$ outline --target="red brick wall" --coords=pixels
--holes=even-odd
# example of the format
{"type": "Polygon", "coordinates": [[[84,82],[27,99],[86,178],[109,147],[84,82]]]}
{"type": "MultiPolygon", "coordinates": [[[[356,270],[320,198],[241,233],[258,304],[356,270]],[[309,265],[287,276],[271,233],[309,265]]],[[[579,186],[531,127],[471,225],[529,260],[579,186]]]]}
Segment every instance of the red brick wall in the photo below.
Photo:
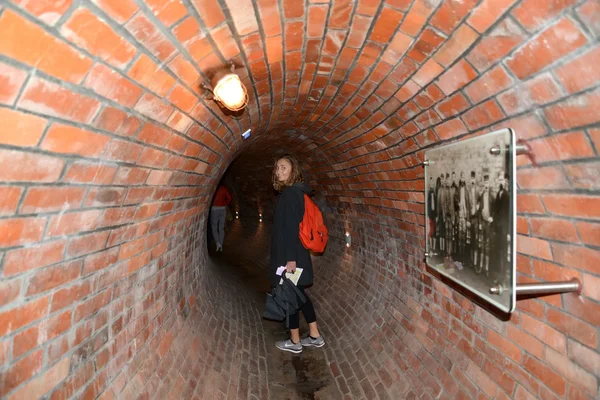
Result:
{"type": "MultiPolygon", "coordinates": [[[[219,288],[206,257],[205,238],[207,204],[224,170],[243,150],[247,166],[233,178],[244,180],[272,162],[271,155],[284,149],[304,158],[309,176],[335,209],[334,239],[350,226],[358,244],[348,250],[334,240],[324,259],[322,288],[314,287],[328,330],[340,339],[327,350],[340,390],[369,398],[375,393],[441,396],[590,399],[598,396],[600,272],[598,81],[598,7],[595,1],[481,0],[298,1],[238,0],[153,0],[29,1],[13,0],[0,4],[0,358],[0,397],[96,395],[123,397],[148,389],[155,393],[189,394],[263,395],[261,377],[247,378],[248,365],[257,362],[226,357],[223,363],[193,340],[204,318],[217,322],[226,314],[210,305],[210,290],[226,293],[226,287],[219,288]],[[521,301],[509,322],[503,322],[428,274],[423,263],[423,150],[436,144],[507,126],[533,147],[539,166],[519,157],[518,256],[519,281],[552,280],[578,276],[584,284],[583,295],[559,295],[521,301]],[[200,94],[199,84],[228,60],[234,60],[249,90],[250,104],[240,118],[230,117],[200,94]],[[185,349],[196,343],[193,353],[207,359],[198,372],[204,383],[235,371],[231,386],[181,392],[176,369],[191,370],[185,349]],[[252,127],[252,138],[244,143],[239,134],[252,127]]],[[[254,188],[249,182],[239,193],[260,193],[248,207],[268,207],[267,176],[261,173],[254,188]]],[[[243,332],[253,332],[251,318],[240,318],[243,332]]],[[[233,341],[228,352],[244,345],[233,341]]]]}

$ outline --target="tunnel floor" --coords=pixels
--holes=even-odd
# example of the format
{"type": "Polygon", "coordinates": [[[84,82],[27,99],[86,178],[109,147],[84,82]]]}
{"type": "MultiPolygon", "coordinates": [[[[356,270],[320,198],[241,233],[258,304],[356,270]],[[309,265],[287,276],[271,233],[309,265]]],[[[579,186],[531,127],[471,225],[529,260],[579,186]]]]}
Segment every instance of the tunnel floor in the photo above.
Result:
{"type": "MultiPolygon", "coordinates": [[[[289,337],[289,332],[285,327],[285,323],[261,319],[266,351],[268,399],[340,399],[344,396],[338,391],[329,366],[322,348],[305,348],[301,354],[294,354],[281,351],[274,346],[275,342],[289,337]]],[[[219,278],[231,280],[234,285],[242,285],[246,290],[242,291],[250,304],[257,308],[257,313],[262,315],[265,297],[269,289],[266,266],[248,257],[252,255],[248,248],[237,245],[226,239],[224,246],[224,252],[214,253],[214,246],[209,245],[209,253],[213,262],[213,266],[220,270],[219,278]]],[[[301,316],[301,335],[308,333],[308,327],[301,316]]],[[[326,340],[330,340],[324,333],[326,340]]]]}

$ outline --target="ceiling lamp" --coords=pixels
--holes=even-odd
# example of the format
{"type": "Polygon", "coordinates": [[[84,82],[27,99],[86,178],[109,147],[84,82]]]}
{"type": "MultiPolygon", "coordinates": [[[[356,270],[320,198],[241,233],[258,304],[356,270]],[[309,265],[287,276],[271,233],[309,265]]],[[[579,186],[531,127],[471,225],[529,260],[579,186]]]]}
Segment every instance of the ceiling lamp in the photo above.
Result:
{"type": "Polygon", "coordinates": [[[211,81],[212,87],[210,87],[203,83],[203,87],[213,93],[213,99],[221,104],[230,111],[239,111],[246,107],[248,103],[248,96],[246,88],[237,74],[234,72],[235,68],[232,62],[230,70],[221,70],[216,72],[211,81]]]}

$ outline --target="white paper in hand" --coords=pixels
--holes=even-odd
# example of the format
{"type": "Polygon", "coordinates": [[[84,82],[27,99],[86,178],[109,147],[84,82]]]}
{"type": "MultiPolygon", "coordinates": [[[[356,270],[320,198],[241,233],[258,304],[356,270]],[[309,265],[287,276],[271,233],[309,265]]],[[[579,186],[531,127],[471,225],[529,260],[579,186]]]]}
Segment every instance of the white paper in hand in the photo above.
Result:
{"type": "MultiPolygon", "coordinates": [[[[293,273],[286,273],[286,277],[295,285],[297,286],[298,282],[303,271],[303,269],[301,268],[296,268],[295,272],[293,273]]],[[[285,267],[280,267],[277,271],[279,273],[279,269],[283,268],[284,272],[285,271],[285,267]]],[[[279,284],[283,284],[283,280],[280,280],[279,284]]],[[[280,274],[278,273],[278,275],[282,275],[280,274]]]]}

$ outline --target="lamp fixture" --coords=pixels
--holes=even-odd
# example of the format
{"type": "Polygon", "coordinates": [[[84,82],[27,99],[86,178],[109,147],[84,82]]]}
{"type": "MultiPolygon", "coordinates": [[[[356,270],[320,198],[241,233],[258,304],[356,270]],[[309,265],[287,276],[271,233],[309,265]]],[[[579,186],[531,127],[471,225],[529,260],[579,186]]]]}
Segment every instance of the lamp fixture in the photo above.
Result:
{"type": "Polygon", "coordinates": [[[239,111],[246,107],[248,103],[248,94],[245,86],[242,82],[240,78],[235,72],[235,67],[232,62],[229,69],[222,69],[217,71],[211,79],[211,85],[207,85],[206,83],[202,83],[203,88],[212,93],[212,99],[222,105],[229,110],[234,112],[239,111]]]}
{"type": "Polygon", "coordinates": [[[239,219],[239,212],[236,211],[236,219],[239,219]]]}
{"type": "Polygon", "coordinates": [[[346,232],[345,235],[346,247],[350,247],[351,245],[351,237],[349,232],[346,232]]]}
{"type": "Polygon", "coordinates": [[[259,215],[259,222],[262,222],[263,221],[262,217],[262,213],[260,214],[259,215]]]}

